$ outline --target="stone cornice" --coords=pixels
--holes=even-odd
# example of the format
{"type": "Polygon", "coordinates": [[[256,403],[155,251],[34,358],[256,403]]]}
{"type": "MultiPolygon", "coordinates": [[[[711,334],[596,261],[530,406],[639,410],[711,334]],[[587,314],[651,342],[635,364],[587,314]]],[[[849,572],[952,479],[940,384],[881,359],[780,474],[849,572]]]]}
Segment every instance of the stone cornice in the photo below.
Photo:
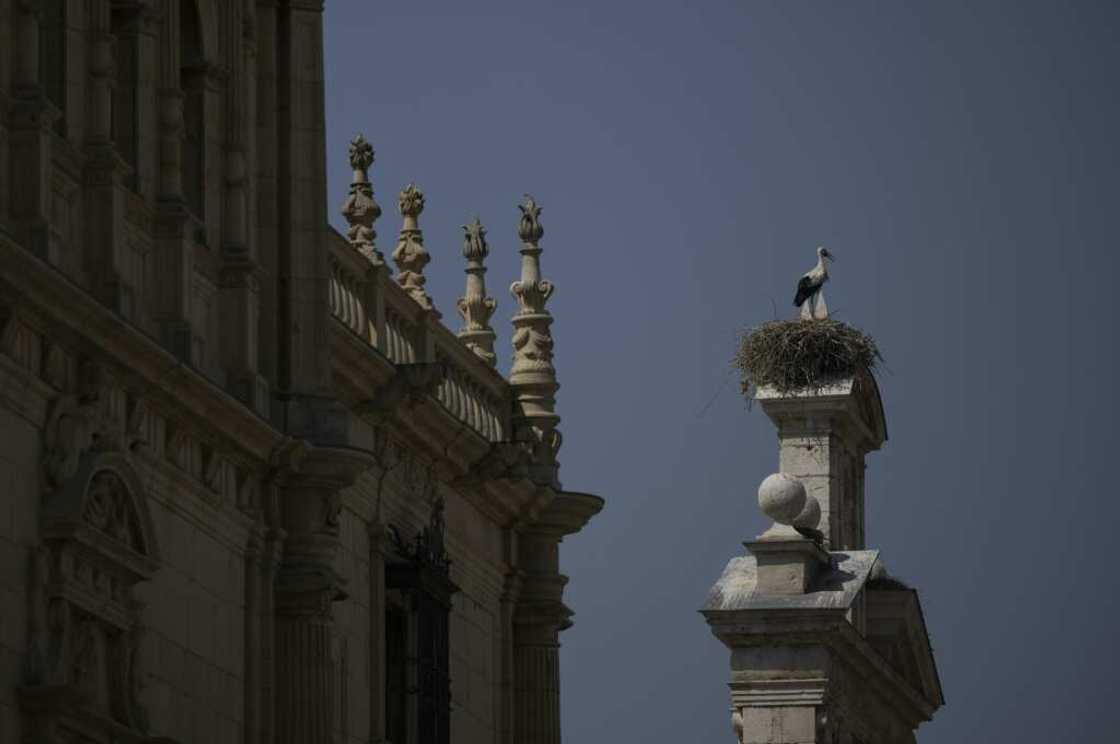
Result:
{"type": "Polygon", "coordinates": [[[844,608],[820,609],[703,611],[713,633],[731,649],[759,646],[824,646],[831,650],[906,720],[916,727],[920,722],[930,720],[939,703],[927,700],[900,674],[891,667],[874,648],[851,624],[844,608]]]}
{"type": "Polygon", "coordinates": [[[533,526],[532,531],[551,534],[561,538],[579,531],[597,514],[601,511],[605,503],[601,497],[586,493],[561,491],[550,501],[541,514],[538,522],[533,526]]]}
{"type": "Polygon", "coordinates": [[[39,318],[57,340],[71,343],[76,350],[114,369],[118,376],[180,417],[222,438],[224,446],[263,467],[283,435],[239,401],[167,351],[155,340],[112,312],[60,272],[0,234],[0,297],[39,318]]]}

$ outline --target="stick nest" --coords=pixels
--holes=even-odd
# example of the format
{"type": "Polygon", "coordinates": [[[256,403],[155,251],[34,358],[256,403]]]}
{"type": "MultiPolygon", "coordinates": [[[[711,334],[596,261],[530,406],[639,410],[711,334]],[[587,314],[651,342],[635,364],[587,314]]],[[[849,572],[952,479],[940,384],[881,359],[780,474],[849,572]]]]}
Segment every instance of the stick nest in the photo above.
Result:
{"type": "Polygon", "coordinates": [[[850,377],[863,368],[872,373],[882,358],[874,340],[859,329],[832,319],[770,321],[742,333],[733,364],[740,372],[741,391],[750,399],[759,386],[773,387],[783,394],[805,389],[818,390],[836,381],[850,377]]]}

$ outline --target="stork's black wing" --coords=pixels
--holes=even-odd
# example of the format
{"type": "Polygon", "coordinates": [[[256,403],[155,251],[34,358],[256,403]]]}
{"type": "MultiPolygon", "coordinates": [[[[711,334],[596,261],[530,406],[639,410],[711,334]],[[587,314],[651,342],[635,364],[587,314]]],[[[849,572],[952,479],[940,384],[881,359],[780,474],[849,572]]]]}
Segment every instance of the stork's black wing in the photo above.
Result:
{"type": "Polygon", "coordinates": [[[809,276],[803,276],[798,283],[797,290],[793,303],[795,307],[799,307],[812,295],[816,288],[809,276]]]}

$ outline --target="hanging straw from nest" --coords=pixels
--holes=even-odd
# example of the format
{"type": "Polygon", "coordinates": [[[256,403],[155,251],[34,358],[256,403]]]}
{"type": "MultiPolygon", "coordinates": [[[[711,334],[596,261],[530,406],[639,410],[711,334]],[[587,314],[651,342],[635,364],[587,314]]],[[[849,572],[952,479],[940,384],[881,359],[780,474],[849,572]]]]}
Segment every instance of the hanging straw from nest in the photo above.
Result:
{"type": "Polygon", "coordinates": [[[750,399],[759,386],[770,386],[782,393],[805,389],[818,390],[835,381],[849,377],[861,369],[873,371],[882,358],[873,338],[856,328],[832,319],[769,321],[743,333],[732,364],[740,371],[741,392],[750,399]]]}

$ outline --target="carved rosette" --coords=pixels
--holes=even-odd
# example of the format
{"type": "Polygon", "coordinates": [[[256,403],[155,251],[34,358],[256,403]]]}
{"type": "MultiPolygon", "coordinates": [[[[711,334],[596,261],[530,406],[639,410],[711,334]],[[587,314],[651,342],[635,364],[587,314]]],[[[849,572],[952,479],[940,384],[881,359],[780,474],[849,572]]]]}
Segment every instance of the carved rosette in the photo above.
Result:
{"type": "Polygon", "coordinates": [[[495,333],[489,323],[497,307],[497,302],[486,294],[485,278],[486,270],[484,262],[490,251],[485,237],[486,232],[477,216],[473,222],[463,227],[465,234],[463,253],[467,263],[465,294],[457,300],[457,309],[464,322],[458,334],[463,343],[482,359],[492,366],[496,364],[494,349],[495,333]]]}
{"type": "Polygon", "coordinates": [[[403,220],[398,242],[392,256],[398,268],[397,282],[421,306],[439,316],[425,290],[426,278],[422,272],[431,259],[423,244],[423,235],[418,221],[425,205],[424,195],[414,184],[410,184],[399,193],[399,210],[403,220]]]}
{"type": "Polygon", "coordinates": [[[511,285],[510,291],[518,302],[519,309],[512,319],[514,330],[512,341],[514,356],[509,381],[514,390],[518,404],[514,419],[519,439],[530,446],[543,480],[555,483],[555,459],[561,443],[560,431],[555,430],[560,418],[555,412],[555,394],[559,387],[553,362],[552,316],[545,307],[554,291],[554,285],[541,277],[539,242],[544,233],[539,218],[541,209],[531,196],[526,195],[524,204],[519,205],[521,216],[518,231],[522,244],[520,251],[522,258],[520,279],[511,285]]]}
{"type": "Polygon", "coordinates": [[[360,133],[349,144],[349,160],[353,173],[348,195],[340,211],[349,224],[347,236],[351,245],[377,267],[384,265],[384,257],[375,246],[376,233],[372,225],[380,216],[382,210],[374,199],[372,185],[369,180],[368,172],[374,161],[375,155],[372,147],[360,133]]]}

